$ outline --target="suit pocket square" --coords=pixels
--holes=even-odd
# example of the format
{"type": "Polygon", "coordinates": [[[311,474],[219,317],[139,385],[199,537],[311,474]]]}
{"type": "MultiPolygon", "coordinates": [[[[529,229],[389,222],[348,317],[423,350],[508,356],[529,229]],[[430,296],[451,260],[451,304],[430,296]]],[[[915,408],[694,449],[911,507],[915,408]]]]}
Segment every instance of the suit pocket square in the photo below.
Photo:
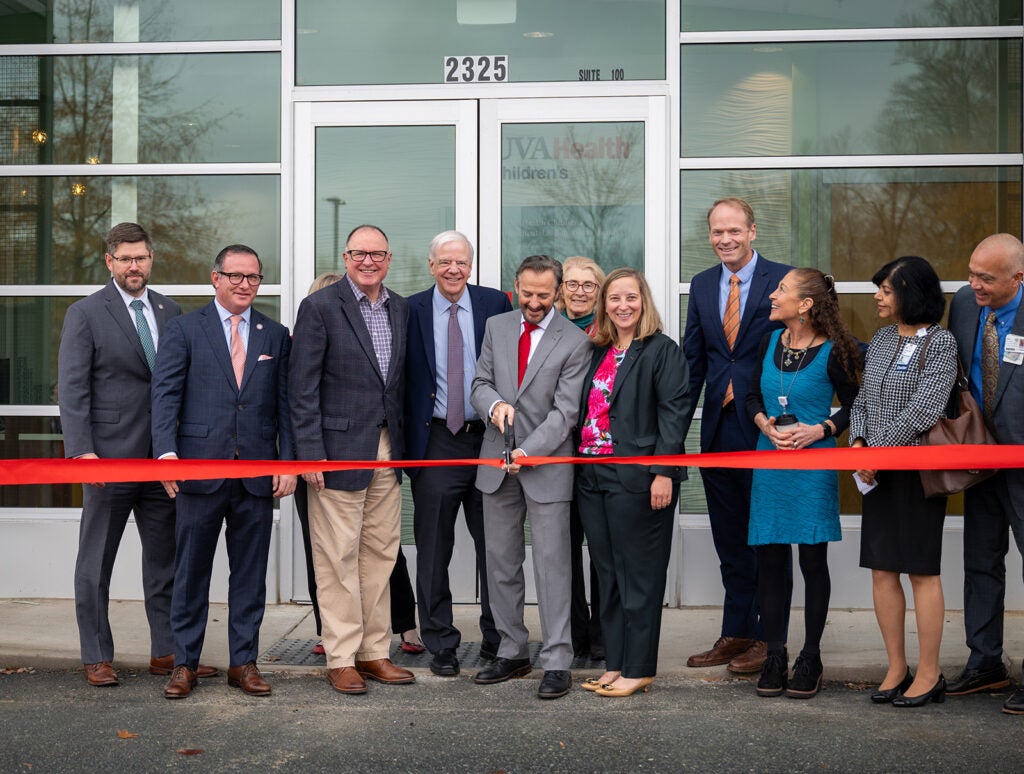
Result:
{"type": "Polygon", "coordinates": [[[272,355],[262,354],[258,356],[258,362],[261,362],[274,359],[272,355]]]}

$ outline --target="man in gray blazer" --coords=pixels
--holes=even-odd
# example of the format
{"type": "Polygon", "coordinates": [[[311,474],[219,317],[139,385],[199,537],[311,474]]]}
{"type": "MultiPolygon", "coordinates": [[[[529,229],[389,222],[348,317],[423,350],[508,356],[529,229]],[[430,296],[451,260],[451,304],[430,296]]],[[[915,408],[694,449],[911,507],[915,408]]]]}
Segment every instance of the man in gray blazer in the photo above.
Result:
{"type": "MultiPolygon", "coordinates": [[[[1024,308],[1021,304],[1024,275],[1024,246],[1015,236],[1003,233],[987,237],[975,249],[969,262],[969,286],[959,289],[950,305],[949,328],[957,339],[960,358],[968,374],[970,388],[999,444],[1024,444],[1024,308]]],[[[1005,470],[965,492],[964,547],[964,594],[966,641],[971,653],[963,672],[948,685],[946,695],[957,696],[1004,688],[1010,683],[1003,659],[1003,622],[1005,587],[1005,558],[1009,545],[1008,534],[1011,529],[1018,548],[1024,556],[1024,470],[1005,470]]],[[[1009,714],[1024,714],[1024,688],[1018,687],[1004,704],[1003,711],[1009,714]]]]}
{"type": "MultiPolygon", "coordinates": [[[[294,329],[289,388],[296,457],[303,460],[390,460],[404,457],[403,408],[408,303],[383,285],[392,257],[386,235],[377,226],[363,225],[349,233],[344,254],[346,274],[340,281],[308,296],[300,305],[294,329]]],[[[364,678],[391,685],[413,683],[414,674],[390,662],[390,577],[400,546],[401,490],[398,468],[307,473],[302,476],[308,486],[308,513],[329,683],[338,692],[357,695],[368,691],[364,678]]]]}
{"type": "Polygon", "coordinates": [[[589,360],[590,339],[553,308],[562,277],[561,263],[545,255],[526,257],[517,270],[515,284],[520,309],[489,318],[470,398],[479,415],[490,419],[481,448],[480,458],[500,458],[505,450],[504,429],[510,424],[513,435],[511,462],[501,469],[482,465],[478,470],[477,487],[483,492],[486,557],[491,608],[501,640],[497,659],[473,678],[477,684],[493,684],[531,672],[524,612],[525,586],[523,568],[525,557],[524,520],[529,515],[535,579],[544,641],[539,660],[545,672],[537,696],[547,700],[565,695],[571,687],[570,667],[573,656],[570,628],[571,567],[569,525],[569,506],[573,492],[572,465],[520,466],[516,461],[524,456],[572,456],[572,430],[577,420],[584,377],[589,360]]]}
{"type": "MultiPolygon", "coordinates": [[[[65,452],[68,458],[149,458],[151,454],[151,372],[165,322],[182,313],[178,303],[148,288],[154,257],[150,236],[140,225],[126,222],[117,224],[107,233],[105,261],[113,279],[101,290],[71,305],[65,315],[58,357],[58,393],[65,452]]],[[[175,506],[159,483],[96,482],[84,486],[78,555],[75,570],[75,596],[82,657],[87,681],[93,686],[115,686],[119,681],[113,666],[114,648],[108,615],[110,577],[129,514],[133,511],[142,546],[144,598],[151,638],[151,673],[169,675],[174,663],[170,618],[175,551],[175,506]]],[[[202,677],[214,676],[218,670],[202,666],[202,677]]]]}

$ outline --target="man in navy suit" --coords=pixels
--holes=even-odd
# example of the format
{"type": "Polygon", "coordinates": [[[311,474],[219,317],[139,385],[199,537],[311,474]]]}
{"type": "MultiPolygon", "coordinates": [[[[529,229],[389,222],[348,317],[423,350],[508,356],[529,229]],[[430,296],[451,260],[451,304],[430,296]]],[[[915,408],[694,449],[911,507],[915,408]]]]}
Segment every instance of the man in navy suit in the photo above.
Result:
{"type": "MultiPolygon", "coordinates": [[[[405,299],[383,285],[392,257],[386,234],[374,225],[360,225],[348,235],[344,254],[346,274],[341,280],[303,299],[296,319],[291,373],[289,377],[292,421],[298,458],[306,460],[400,460],[404,454],[403,406],[408,305],[405,299]]],[[[401,494],[399,469],[385,468],[306,473],[309,519],[328,680],[334,690],[350,695],[367,692],[365,677],[390,686],[414,683],[414,674],[390,662],[390,577],[400,546],[401,494]]]]}
{"type": "MultiPolygon", "coordinates": [[[[232,459],[268,460],[293,458],[292,437],[288,414],[287,380],[290,344],[288,329],[252,308],[262,277],[262,263],[253,249],[238,244],[225,247],[218,255],[211,275],[216,298],[203,308],[174,319],[166,327],[156,363],[153,380],[153,451],[157,458],[232,459]]],[[[256,668],[259,632],[264,613],[267,565],[272,526],[273,499],[294,492],[296,476],[276,475],[251,478],[162,482],[169,496],[177,500],[177,547],[171,616],[176,664],[163,693],[169,699],[188,697],[197,682],[197,667],[207,625],[210,582],[217,540],[224,523],[229,565],[229,684],[258,697],[272,692],[256,668]]]]}
{"type": "MultiPolygon", "coordinates": [[[[746,200],[726,197],[715,202],[708,212],[709,239],[721,263],[696,275],[691,282],[683,346],[690,370],[690,395],[696,397],[705,386],[701,427],[701,452],[725,452],[755,449],[758,429],[746,419],[743,407],[758,359],[758,346],[764,334],[778,325],[769,322],[770,302],[768,297],[791,267],[766,260],[750,246],[756,236],[754,213],[746,200]],[[735,339],[730,347],[726,326],[732,327],[735,339]],[[733,302],[738,288],[738,308],[733,302]]],[[[759,672],[767,655],[758,615],[756,591],[757,570],[755,550],[747,544],[752,470],[701,469],[713,538],[719,558],[725,595],[721,636],[710,650],[691,656],[687,663],[691,668],[728,664],[731,671],[741,673],[759,672]]]]}
{"type": "MultiPolygon", "coordinates": [[[[999,444],[1024,444],[1024,313],[1024,246],[1016,236],[1003,233],[987,237],[975,249],[969,261],[969,284],[958,291],[950,304],[949,329],[957,339],[960,358],[968,374],[970,388],[999,444]],[[991,392],[986,396],[985,329],[991,336],[991,392]]],[[[964,505],[964,620],[970,656],[962,673],[948,684],[946,695],[957,696],[1005,688],[1010,682],[1003,655],[1003,623],[1005,588],[1005,561],[1011,531],[1019,552],[1024,553],[1024,470],[1005,470],[967,490],[964,505]]],[[[1003,711],[1009,714],[1024,714],[1024,688],[1018,687],[1004,704],[1003,711]]]]}
{"type": "MultiPolygon", "coordinates": [[[[487,318],[512,310],[508,296],[498,290],[467,284],[473,265],[473,246],[460,231],[444,231],[430,243],[428,265],[436,286],[410,297],[406,381],[405,419],[407,459],[462,459],[479,457],[485,424],[468,401],[487,318]],[[461,384],[449,384],[450,370],[459,375],[461,384]]],[[[410,468],[409,472],[414,503],[414,531],[417,550],[417,594],[422,638],[433,655],[430,670],[440,676],[455,676],[460,672],[456,652],[461,642],[461,632],[454,626],[448,570],[454,547],[455,527],[460,505],[475,546],[481,605],[480,627],[482,635],[481,656],[495,658],[500,642],[489,605],[485,553],[482,493],[475,487],[476,469],[471,467],[410,468]]]]}

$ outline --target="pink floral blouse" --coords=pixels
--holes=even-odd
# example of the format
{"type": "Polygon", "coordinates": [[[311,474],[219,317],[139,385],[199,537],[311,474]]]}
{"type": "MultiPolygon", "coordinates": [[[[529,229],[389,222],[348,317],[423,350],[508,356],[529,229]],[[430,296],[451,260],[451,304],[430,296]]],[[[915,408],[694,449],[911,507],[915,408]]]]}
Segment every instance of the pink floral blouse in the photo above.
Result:
{"type": "Polygon", "coordinates": [[[617,370],[624,358],[626,351],[610,347],[595,372],[587,402],[587,413],[581,428],[581,441],[578,452],[585,455],[613,455],[613,440],[610,433],[609,402],[613,389],[617,370]]]}

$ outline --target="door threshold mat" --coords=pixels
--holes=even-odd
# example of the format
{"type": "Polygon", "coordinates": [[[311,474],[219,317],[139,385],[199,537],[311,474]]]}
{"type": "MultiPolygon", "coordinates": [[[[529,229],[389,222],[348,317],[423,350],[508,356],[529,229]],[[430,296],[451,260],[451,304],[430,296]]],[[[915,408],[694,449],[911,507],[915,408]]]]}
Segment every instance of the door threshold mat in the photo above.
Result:
{"type": "MultiPolygon", "coordinates": [[[[263,653],[260,658],[260,663],[327,668],[325,655],[312,654],[312,650],[318,639],[296,639],[282,638],[263,653]]],[[[417,668],[428,669],[433,655],[428,651],[421,654],[407,654],[400,649],[400,643],[396,640],[391,647],[389,657],[394,664],[406,668],[417,668]]],[[[480,642],[463,642],[456,651],[462,670],[480,669],[488,665],[490,661],[480,657],[480,642]]],[[[588,656],[574,658],[571,669],[604,669],[604,660],[593,660],[588,656]]],[[[529,656],[536,667],[541,646],[540,642],[530,642],[529,647],[529,656]]]]}

